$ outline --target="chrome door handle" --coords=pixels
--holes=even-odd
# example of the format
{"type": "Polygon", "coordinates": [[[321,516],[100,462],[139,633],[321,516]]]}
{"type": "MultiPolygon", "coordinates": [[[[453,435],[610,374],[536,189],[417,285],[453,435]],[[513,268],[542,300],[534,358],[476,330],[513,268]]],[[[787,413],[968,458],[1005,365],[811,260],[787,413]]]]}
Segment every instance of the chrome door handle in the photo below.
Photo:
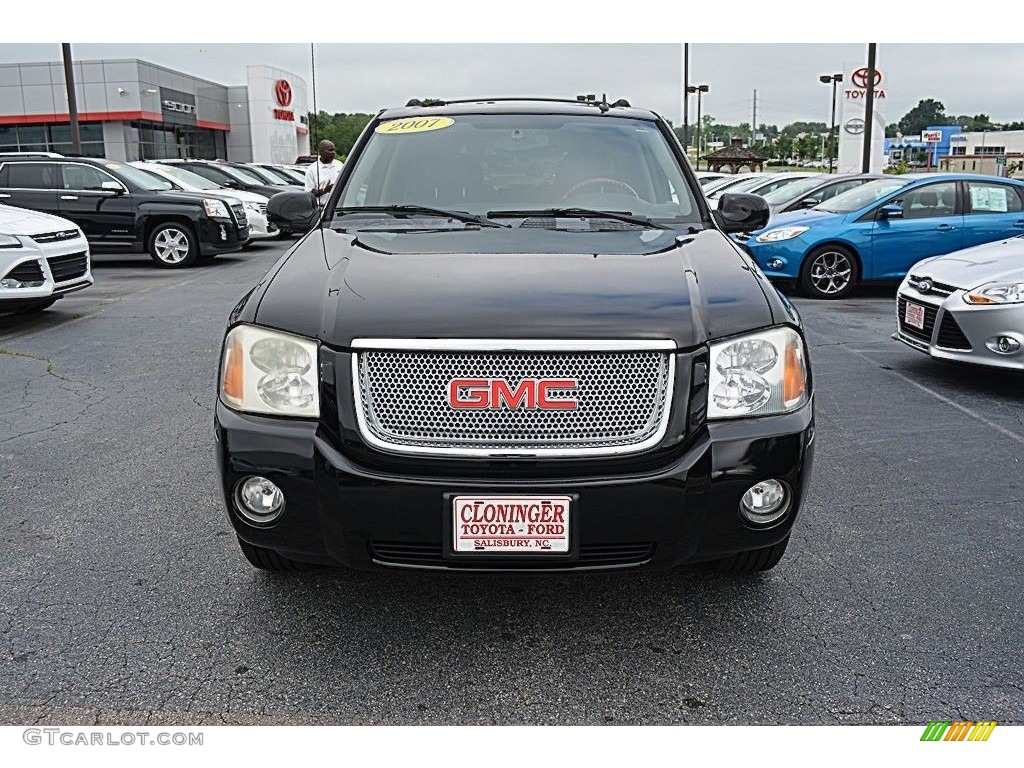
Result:
{"type": "Polygon", "coordinates": [[[939,231],[953,231],[957,228],[951,225],[944,224],[938,226],[937,229],[939,231]]]}
{"type": "Polygon", "coordinates": [[[62,195],[60,199],[63,200],[78,200],[79,198],[78,196],[72,195],[62,195]]]}
{"type": "Polygon", "coordinates": [[[12,196],[11,195],[7,194],[0,194],[0,199],[8,199],[12,196]]]}

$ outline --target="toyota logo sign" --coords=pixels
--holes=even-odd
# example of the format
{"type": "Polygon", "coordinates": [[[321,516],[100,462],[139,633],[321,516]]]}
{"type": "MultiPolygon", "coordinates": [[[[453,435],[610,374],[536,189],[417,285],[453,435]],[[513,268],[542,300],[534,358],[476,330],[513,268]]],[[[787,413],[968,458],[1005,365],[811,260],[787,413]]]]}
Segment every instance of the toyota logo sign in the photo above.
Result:
{"type": "Polygon", "coordinates": [[[852,118],[846,122],[844,128],[848,134],[859,135],[865,133],[865,121],[861,118],[852,118]]]}
{"type": "MultiPolygon", "coordinates": [[[[856,86],[860,88],[867,88],[869,71],[868,67],[863,67],[854,71],[851,75],[851,82],[856,86]]],[[[878,86],[882,80],[882,73],[875,69],[873,87],[878,86]]]]}
{"type": "Polygon", "coordinates": [[[285,108],[291,104],[293,95],[291,86],[287,80],[283,79],[280,79],[275,82],[274,89],[278,103],[285,108]]]}

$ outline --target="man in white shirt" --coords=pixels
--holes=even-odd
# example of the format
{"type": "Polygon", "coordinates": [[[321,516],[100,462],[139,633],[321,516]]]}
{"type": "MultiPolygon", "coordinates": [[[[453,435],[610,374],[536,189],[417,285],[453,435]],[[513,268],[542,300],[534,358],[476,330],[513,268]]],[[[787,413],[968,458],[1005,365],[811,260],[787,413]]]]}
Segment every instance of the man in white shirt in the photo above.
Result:
{"type": "Polygon", "coordinates": [[[321,208],[325,205],[344,166],[341,162],[335,159],[336,149],[334,143],[328,140],[324,140],[318,143],[319,160],[308,166],[305,176],[305,190],[314,194],[321,208]]]}

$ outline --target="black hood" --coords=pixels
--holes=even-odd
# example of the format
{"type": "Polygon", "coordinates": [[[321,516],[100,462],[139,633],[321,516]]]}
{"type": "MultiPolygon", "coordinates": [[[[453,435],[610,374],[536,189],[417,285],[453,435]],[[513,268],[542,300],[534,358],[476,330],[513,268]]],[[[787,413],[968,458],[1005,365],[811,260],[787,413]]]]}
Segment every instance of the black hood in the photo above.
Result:
{"type": "MultiPolygon", "coordinates": [[[[372,249],[360,241],[372,238],[326,230],[313,230],[279,266],[260,302],[256,318],[259,324],[321,339],[328,345],[345,348],[356,338],[671,339],[680,348],[694,347],[710,339],[771,325],[774,317],[761,283],[751,271],[746,258],[718,231],[710,230],[668,242],[668,247],[653,253],[603,253],[590,250],[608,234],[572,234],[582,253],[529,252],[431,253],[427,233],[403,234],[391,238],[388,251],[377,238],[372,249]]],[[[516,237],[511,231],[461,232],[464,238],[516,237]]]]}

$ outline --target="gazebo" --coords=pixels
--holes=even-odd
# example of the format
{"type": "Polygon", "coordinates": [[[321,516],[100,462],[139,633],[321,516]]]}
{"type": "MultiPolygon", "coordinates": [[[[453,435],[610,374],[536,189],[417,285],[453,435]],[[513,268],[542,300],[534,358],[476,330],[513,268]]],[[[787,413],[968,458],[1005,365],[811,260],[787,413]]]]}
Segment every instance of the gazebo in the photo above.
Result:
{"type": "Polygon", "coordinates": [[[744,167],[751,171],[762,171],[766,157],[752,150],[745,148],[737,142],[730,146],[724,147],[701,158],[707,161],[709,170],[714,171],[727,170],[732,173],[739,173],[744,167]]]}

